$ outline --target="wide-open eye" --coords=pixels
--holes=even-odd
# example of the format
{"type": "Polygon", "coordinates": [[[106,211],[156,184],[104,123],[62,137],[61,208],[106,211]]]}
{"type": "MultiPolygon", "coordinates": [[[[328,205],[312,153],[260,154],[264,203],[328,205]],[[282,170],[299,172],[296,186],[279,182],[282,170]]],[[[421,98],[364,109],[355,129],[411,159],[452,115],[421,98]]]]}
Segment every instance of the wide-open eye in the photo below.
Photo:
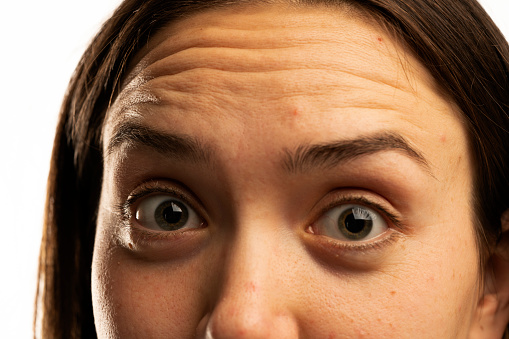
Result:
{"type": "Polygon", "coordinates": [[[152,195],[142,199],[135,212],[135,220],[142,226],[153,230],[164,231],[173,231],[183,229],[199,228],[203,226],[204,222],[190,206],[181,200],[169,195],[158,194],[160,195],[152,195]]]}
{"type": "Polygon", "coordinates": [[[318,234],[327,236],[341,240],[350,241],[362,241],[372,239],[385,232],[388,228],[387,224],[380,214],[369,208],[361,205],[353,204],[348,204],[335,207],[327,212],[312,225],[313,231],[318,234]]]}

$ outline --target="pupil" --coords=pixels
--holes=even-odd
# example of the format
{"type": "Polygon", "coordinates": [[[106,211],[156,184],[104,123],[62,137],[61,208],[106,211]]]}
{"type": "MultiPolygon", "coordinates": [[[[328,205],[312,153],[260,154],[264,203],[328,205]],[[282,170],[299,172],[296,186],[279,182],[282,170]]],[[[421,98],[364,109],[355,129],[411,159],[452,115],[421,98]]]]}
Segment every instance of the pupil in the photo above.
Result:
{"type": "Polygon", "coordinates": [[[349,213],[346,217],[344,221],[345,225],[345,228],[351,233],[352,233],[356,234],[361,232],[366,226],[366,220],[360,219],[356,219],[353,213],[349,213]]]}
{"type": "Polygon", "coordinates": [[[164,209],[163,213],[163,217],[166,222],[170,224],[174,224],[179,222],[182,218],[183,214],[184,214],[182,210],[179,206],[172,202],[171,205],[164,209]]]}

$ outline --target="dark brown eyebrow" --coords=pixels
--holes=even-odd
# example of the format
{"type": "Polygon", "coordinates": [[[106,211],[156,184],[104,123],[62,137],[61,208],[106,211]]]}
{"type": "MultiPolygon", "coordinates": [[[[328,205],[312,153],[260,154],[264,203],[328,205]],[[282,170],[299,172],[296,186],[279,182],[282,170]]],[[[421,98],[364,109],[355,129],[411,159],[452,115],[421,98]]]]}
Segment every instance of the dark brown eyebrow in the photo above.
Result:
{"type": "MultiPolygon", "coordinates": [[[[318,168],[327,169],[337,166],[342,163],[364,156],[385,151],[401,151],[420,165],[430,176],[434,177],[431,171],[430,166],[422,154],[415,149],[400,135],[396,133],[384,133],[328,143],[305,145],[298,146],[293,152],[287,149],[283,152],[283,160],[282,165],[285,170],[291,173],[307,172],[318,168]]],[[[162,154],[178,159],[198,163],[211,163],[213,150],[197,140],[188,136],[163,133],[142,125],[134,123],[126,123],[117,128],[107,147],[107,156],[120,147],[135,147],[141,145],[151,148],[162,154]]]]}
{"type": "Polygon", "coordinates": [[[134,123],[126,123],[117,128],[114,133],[107,146],[107,155],[111,155],[114,151],[120,147],[134,147],[142,145],[153,149],[162,154],[171,156],[176,159],[185,160],[197,163],[206,163],[210,161],[210,151],[198,141],[188,136],[163,133],[142,125],[134,123]]]}
{"type": "Polygon", "coordinates": [[[331,168],[341,163],[352,160],[359,157],[384,151],[388,151],[392,150],[401,151],[415,161],[422,167],[433,177],[429,164],[421,153],[414,149],[401,135],[394,133],[383,133],[370,136],[362,137],[354,139],[314,145],[304,145],[297,147],[294,151],[286,150],[283,162],[283,167],[289,172],[293,173],[304,172],[317,168],[331,168]]]}

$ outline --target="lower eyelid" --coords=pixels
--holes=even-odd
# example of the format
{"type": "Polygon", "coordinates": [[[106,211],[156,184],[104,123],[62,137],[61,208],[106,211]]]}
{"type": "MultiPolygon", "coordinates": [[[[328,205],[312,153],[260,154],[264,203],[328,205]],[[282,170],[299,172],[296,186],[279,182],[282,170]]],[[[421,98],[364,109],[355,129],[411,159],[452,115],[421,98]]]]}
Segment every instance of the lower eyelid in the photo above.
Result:
{"type": "Polygon", "coordinates": [[[380,267],[389,256],[388,255],[394,250],[397,243],[404,240],[404,235],[397,231],[390,229],[379,237],[381,239],[359,243],[343,242],[324,236],[307,233],[303,236],[303,241],[313,256],[328,266],[332,266],[336,269],[367,270],[375,269],[376,267],[380,267]]]}
{"type": "Polygon", "coordinates": [[[204,248],[210,239],[208,232],[204,232],[199,229],[189,229],[172,232],[160,232],[144,230],[136,226],[125,226],[118,236],[118,246],[132,255],[143,260],[156,261],[161,261],[174,260],[183,257],[187,258],[197,253],[204,248]]]}

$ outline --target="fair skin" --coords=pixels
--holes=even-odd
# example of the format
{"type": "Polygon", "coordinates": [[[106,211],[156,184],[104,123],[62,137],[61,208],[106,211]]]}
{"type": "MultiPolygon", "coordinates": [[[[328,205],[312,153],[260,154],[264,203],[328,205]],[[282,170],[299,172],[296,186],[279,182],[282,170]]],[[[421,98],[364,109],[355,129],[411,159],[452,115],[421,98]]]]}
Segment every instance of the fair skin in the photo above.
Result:
{"type": "Polygon", "coordinates": [[[472,169],[465,129],[455,108],[441,93],[425,69],[375,23],[350,12],[320,8],[271,6],[225,9],[197,14],[161,30],[140,54],[119,97],[108,112],[103,132],[104,172],[92,271],[93,306],[99,338],[462,338],[492,335],[482,318],[496,311],[480,311],[482,292],[471,207],[472,169]],[[172,205],[189,212],[188,220],[170,209],[172,205]]]}

